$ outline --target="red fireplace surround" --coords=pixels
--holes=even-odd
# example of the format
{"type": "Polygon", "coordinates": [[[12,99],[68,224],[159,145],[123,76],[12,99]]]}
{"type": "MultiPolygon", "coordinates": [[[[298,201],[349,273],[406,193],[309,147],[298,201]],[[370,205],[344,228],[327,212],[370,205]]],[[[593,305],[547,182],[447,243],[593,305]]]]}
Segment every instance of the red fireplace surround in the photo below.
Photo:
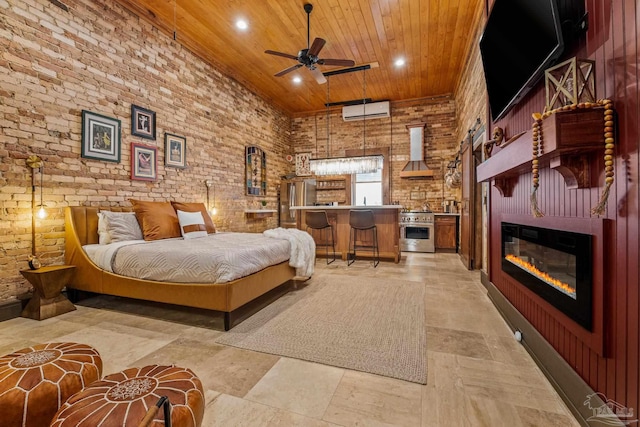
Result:
{"type": "Polygon", "coordinates": [[[600,218],[575,218],[549,217],[535,218],[531,216],[502,214],[499,220],[506,223],[519,224],[532,227],[553,229],[583,234],[591,236],[592,255],[591,260],[591,309],[590,330],[539,294],[535,292],[504,271],[499,272],[500,280],[493,280],[498,288],[501,281],[515,283],[528,297],[552,316],[565,328],[576,336],[590,348],[601,356],[605,356],[606,351],[605,340],[604,317],[605,299],[611,296],[606,293],[606,283],[605,278],[607,274],[605,266],[611,265],[607,258],[605,251],[612,227],[612,221],[600,218]]]}

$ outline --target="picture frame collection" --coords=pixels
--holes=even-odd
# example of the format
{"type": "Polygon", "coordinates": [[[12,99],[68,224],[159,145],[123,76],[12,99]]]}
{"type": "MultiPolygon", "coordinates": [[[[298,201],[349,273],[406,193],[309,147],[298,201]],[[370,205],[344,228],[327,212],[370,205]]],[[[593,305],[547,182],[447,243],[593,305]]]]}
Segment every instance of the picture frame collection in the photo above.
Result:
{"type": "MultiPolygon", "coordinates": [[[[86,110],[82,110],[82,124],[81,157],[89,159],[120,163],[121,157],[121,141],[122,135],[121,120],[86,110]]],[[[157,166],[158,150],[156,146],[131,141],[131,180],[153,181],[157,180],[157,166]]],[[[156,113],[149,109],[131,104],[131,135],[152,141],[156,141],[156,113]]],[[[187,168],[187,142],[186,137],[166,132],[164,138],[164,166],[182,169],[187,168]]]]}

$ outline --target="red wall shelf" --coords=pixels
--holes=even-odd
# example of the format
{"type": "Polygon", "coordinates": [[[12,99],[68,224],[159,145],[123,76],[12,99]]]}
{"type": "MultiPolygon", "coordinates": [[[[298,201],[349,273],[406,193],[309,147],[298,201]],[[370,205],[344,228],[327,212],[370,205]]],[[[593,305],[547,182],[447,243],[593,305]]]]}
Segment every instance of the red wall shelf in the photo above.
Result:
{"type": "MultiPolygon", "coordinates": [[[[580,188],[586,188],[591,186],[589,163],[589,154],[604,149],[604,117],[602,107],[587,109],[577,109],[558,112],[544,119],[541,126],[543,138],[539,160],[540,167],[551,167],[560,173],[564,178],[566,186],[571,189],[580,188]]],[[[532,131],[530,130],[506,146],[501,147],[499,151],[477,167],[477,181],[481,182],[493,180],[495,185],[504,197],[509,197],[519,175],[531,171],[532,149],[532,131]]]]}

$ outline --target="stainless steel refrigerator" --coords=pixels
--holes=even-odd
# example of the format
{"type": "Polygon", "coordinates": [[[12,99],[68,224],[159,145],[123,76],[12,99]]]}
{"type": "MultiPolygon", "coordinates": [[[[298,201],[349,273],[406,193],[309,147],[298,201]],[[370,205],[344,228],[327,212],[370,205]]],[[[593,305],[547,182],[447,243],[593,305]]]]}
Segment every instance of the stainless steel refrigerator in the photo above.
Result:
{"type": "Polygon", "coordinates": [[[280,227],[287,228],[295,228],[299,211],[290,209],[291,207],[300,206],[314,206],[316,203],[316,179],[297,179],[295,180],[285,181],[281,182],[280,195],[279,217],[280,221],[280,227]]]}

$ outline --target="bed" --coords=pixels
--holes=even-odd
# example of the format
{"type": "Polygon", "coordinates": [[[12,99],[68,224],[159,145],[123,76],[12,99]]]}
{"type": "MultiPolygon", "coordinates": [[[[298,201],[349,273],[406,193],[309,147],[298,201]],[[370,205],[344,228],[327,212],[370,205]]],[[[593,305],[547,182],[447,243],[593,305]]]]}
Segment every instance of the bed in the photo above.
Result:
{"type": "Polygon", "coordinates": [[[67,286],[69,290],[111,295],[178,305],[218,311],[224,313],[224,329],[229,330],[239,318],[237,314],[241,308],[257,298],[282,285],[286,284],[296,276],[296,269],[289,265],[289,261],[285,261],[269,266],[247,276],[221,283],[205,283],[173,282],[142,279],[123,276],[101,268],[91,260],[83,248],[86,245],[95,245],[99,243],[98,224],[98,211],[109,210],[119,212],[131,212],[132,208],[122,207],[101,208],[95,207],[67,207],[65,211],[65,263],[76,266],[76,271],[71,281],[67,286]]]}

